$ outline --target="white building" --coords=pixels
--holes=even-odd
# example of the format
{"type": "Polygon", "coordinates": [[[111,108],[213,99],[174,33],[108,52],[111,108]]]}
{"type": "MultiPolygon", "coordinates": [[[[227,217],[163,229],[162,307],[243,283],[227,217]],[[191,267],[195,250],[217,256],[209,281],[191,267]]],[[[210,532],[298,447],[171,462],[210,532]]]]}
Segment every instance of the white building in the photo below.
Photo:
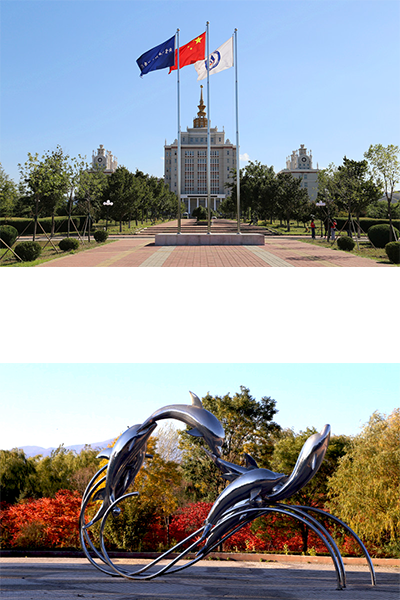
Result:
{"type": "MultiPolygon", "coordinates": [[[[203,86],[201,86],[200,104],[198,105],[199,111],[193,121],[193,127],[181,132],[181,200],[185,203],[187,212],[191,214],[193,210],[199,206],[207,206],[207,121],[203,96],[203,86]]],[[[229,195],[224,187],[225,183],[231,179],[233,170],[236,169],[236,146],[231,143],[229,139],[225,140],[225,131],[219,132],[217,127],[210,128],[210,197],[212,210],[217,210],[221,201],[229,195]]],[[[164,180],[169,186],[169,190],[177,194],[177,159],[178,141],[176,138],[173,143],[169,145],[165,142],[164,151],[164,180]]]]}
{"type": "Polygon", "coordinates": [[[302,143],[298,151],[293,151],[291,156],[287,157],[286,164],[286,168],[280,172],[290,172],[295,177],[301,179],[301,187],[307,190],[310,201],[316,201],[318,192],[318,177],[319,169],[313,169],[312,164],[312,154],[311,149],[308,155],[307,150],[302,143]]]}
{"type": "Polygon", "coordinates": [[[95,169],[102,168],[106,174],[111,174],[116,170],[118,165],[117,158],[113,156],[109,150],[107,152],[102,144],[97,150],[97,155],[93,150],[92,157],[92,164],[95,169]]]}

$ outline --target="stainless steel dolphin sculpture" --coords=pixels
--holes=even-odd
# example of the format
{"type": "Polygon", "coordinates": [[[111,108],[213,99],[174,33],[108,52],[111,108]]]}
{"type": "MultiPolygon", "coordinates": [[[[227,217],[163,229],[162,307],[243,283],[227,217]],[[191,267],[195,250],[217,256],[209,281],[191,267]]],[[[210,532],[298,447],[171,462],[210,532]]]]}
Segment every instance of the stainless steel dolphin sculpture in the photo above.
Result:
{"type": "MultiPolygon", "coordinates": [[[[241,475],[223,490],[213,505],[205,521],[205,528],[201,539],[205,539],[214,525],[222,518],[226,516],[239,505],[243,510],[246,506],[251,507],[260,506],[265,497],[279,482],[287,477],[285,474],[281,474],[275,473],[267,469],[260,468],[253,469],[241,475]]],[[[203,552],[204,548],[200,551],[203,552]]]]}
{"type": "Polygon", "coordinates": [[[203,408],[201,401],[194,393],[190,392],[192,403],[191,405],[183,405],[177,404],[165,406],[155,412],[143,423],[142,427],[146,428],[151,425],[162,419],[176,419],[192,427],[187,433],[197,437],[203,437],[205,441],[215,455],[221,456],[221,448],[225,435],[224,429],[218,419],[211,413],[203,408]]]}
{"type": "Polygon", "coordinates": [[[91,521],[84,527],[88,528],[101,519],[110,505],[118,498],[122,496],[134,480],[144,461],[146,454],[146,448],[148,439],[158,424],[153,423],[145,428],[140,424],[135,425],[126,430],[118,439],[112,448],[108,448],[99,453],[97,458],[109,459],[107,471],[105,486],[97,491],[91,499],[92,501],[103,500],[102,504],[98,511],[91,521]]]}
{"type": "Polygon", "coordinates": [[[241,475],[251,470],[259,468],[255,460],[249,455],[245,453],[244,455],[246,464],[246,466],[241,466],[224,460],[208,451],[205,447],[204,450],[208,457],[212,460],[222,473],[222,477],[227,480],[232,481],[236,479],[241,475]]]}
{"type": "Polygon", "coordinates": [[[331,429],[329,424],[326,424],[321,431],[310,436],[306,441],[303,446],[291,475],[285,482],[281,482],[275,488],[272,493],[267,496],[269,500],[275,502],[282,500],[293,495],[307,484],[314,476],[320,467],[325,455],[329,442],[331,429]]]}

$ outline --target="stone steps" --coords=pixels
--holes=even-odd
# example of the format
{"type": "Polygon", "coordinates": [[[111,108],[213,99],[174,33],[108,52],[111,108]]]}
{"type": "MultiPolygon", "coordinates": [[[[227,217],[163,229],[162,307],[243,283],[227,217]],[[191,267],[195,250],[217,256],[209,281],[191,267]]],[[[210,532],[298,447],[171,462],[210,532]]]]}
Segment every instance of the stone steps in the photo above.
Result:
{"type": "MultiPolygon", "coordinates": [[[[162,233],[178,233],[178,227],[170,226],[155,225],[144,229],[137,233],[136,236],[140,236],[147,237],[162,233]]],[[[207,226],[200,225],[198,226],[186,225],[188,226],[182,225],[181,229],[181,233],[194,234],[207,234],[208,230],[207,226]]],[[[241,228],[241,233],[260,233],[266,235],[274,235],[273,232],[261,227],[243,225],[241,228]]],[[[226,233],[233,234],[237,233],[237,226],[211,226],[211,234],[224,234],[226,233]]]]}

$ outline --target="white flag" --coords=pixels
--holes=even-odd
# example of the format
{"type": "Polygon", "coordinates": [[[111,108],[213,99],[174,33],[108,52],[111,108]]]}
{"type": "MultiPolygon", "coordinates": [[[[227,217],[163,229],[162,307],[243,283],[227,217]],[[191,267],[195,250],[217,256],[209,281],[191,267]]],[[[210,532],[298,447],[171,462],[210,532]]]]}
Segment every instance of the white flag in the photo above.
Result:
{"type": "MultiPolygon", "coordinates": [[[[210,56],[210,63],[209,72],[210,74],[217,73],[233,66],[233,38],[231,37],[228,41],[223,44],[215,51],[210,56]]],[[[198,75],[197,81],[207,78],[207,60],[196,61],[194,65],[198,75]]]]}

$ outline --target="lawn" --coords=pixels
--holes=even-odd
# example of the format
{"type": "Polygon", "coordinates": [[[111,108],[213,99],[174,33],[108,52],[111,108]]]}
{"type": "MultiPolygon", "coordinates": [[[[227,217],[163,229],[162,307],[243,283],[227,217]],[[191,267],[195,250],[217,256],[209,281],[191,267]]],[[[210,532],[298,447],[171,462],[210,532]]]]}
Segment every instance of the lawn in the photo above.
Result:
{"type": "MultiPolygon", "coordinates": [[[[57,250],[54,249],[52,245],[48,242],[46,247],[46,240],[38,240],[38,242],[42,247],[42,253],[39,258],[33,261],[26,262],[20,261],[9,251],[6,254],[6,249],[2,248],[0,250],[0,267],[33,267],[57,258],[73,253],[73,254],[97,247],[104,244],[100,244],[93,240],[90,243],[86,241],[82,243],[77,250],[69,252],[63,252],[58,247],[58,241],[54,237],[52,241],[57,250]]],[[[113,241],[111,240],[104,243],[110,243],[113,241]]]]}

